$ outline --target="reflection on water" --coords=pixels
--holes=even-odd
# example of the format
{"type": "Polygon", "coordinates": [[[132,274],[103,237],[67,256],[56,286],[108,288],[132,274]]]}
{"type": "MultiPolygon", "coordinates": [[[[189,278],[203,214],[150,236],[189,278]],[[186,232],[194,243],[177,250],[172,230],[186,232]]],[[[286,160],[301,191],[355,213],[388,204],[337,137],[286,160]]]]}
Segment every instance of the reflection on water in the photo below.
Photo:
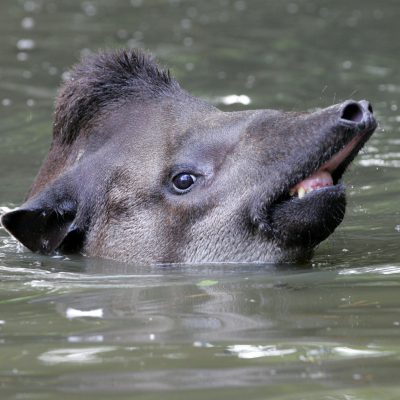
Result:
{"type": "Polygon", "coordinates": [[[399,313],[400,255],[399,244],[400,132],[398,46],[400,8],[397,1],[304,1],[218,0],[211,2],[172,0],[80,1],[2,0],[0,6],[0,142],[0,214],[21,203],[50,144],[53,101],[59,82],[68,76],[68,68],[81,56],[98,48],[127,46],[148,48],[176,75],[183,87],[225,110],[252,108],[283,108],[287,110],[312,110],[350,98],[371,100],[380,126],[346,177],[349,199],[346,220],[333,236],[319,247],[312,262],[306,265],[177,265],[145,267],[75,256],[42,257],[24,250],[0,227],[0,398],[9,399],[139,398],[144,399],[236,399],[249,398],[326,400],[397,399],[400,394],[398,379],[400,318],[399,313]]]}
{"type": "MultiPolygon", "coordinates": [[[[0,363],[0,371],[13,373],[18,379],[19,390],[40,390],[28,377],[33,371],[41,376],[40,383],[66,394],[89,393],[93,395],[116,394],[123,396],[135,391],[154,392],[163,391],[168,398],[175,398],[183,390],[200,394],[202,389],[224,390],[224,396],[232,396],[230,389],[237,388],[236,399],[251,389],[256,399],[266,391],[279,397],[283,390],[289,398],[296,398],[295,386],[307,396],[330,395],[334,387],[339,397],[350,392],[364,397],[365,384],[381,387],[388,399],[393,393],[393,384],[388,375],[399,367],[399,327],[397,293],[400,280],[400,265],[386,265],[370,267],[305,269],[292,267],[284,268],[267,265],[169,266],[147,268],[100,261],[98,273],[94,259],[75,260],[49,259],[45,268],[0,269],[1,274],[5,276],[0,312],[5,318],[0,328],[2,343],[8,354],[0,363]],[[69,272],[68,263],[80,264],[81,271],[69,272]],[[58,377],[56,382],[50,377],[55,373],[58,377]]],[[[13,388],[13,381],[2,379],[5,388],[13,388]]]]}

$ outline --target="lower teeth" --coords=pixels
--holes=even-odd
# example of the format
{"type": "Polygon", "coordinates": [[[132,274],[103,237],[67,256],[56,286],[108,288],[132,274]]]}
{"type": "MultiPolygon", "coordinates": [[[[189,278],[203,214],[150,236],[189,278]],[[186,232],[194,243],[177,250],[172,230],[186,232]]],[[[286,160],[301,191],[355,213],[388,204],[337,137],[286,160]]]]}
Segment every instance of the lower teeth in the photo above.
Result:
{"type": "Polygon", "coordinates": [[[297,191],[293,190],[290,191],[290,196],[295,197],[297,194],[297,196],[299,199],[303,198],[306,194],[310,193],[315,190],[313,189],[315,188],[311,188],[311,187],[306,189],[302,187],[300,187],[297,191]]]}

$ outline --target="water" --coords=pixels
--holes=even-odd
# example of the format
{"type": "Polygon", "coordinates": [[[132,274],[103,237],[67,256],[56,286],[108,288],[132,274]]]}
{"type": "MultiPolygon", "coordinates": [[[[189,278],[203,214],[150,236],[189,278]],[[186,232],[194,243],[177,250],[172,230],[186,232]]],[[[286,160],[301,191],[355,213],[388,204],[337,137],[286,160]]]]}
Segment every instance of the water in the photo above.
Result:
{"type": "Polygon", "coordinates": [[[346,218],[335,234],[320,246],[310,265],[248,265],[140,267],[81,257],[42,257],[23,250],[0,228],[0,399],[241,399],[330,400],[399,399],[400,393],[398,374],[400,363],[400,210],[400,79],[398,49],[400,6],[396,0],[283,1],[239,0],[202,1],[156,0],[85,1],[67,0],[2,0],[0,7],[0,188],[0,211],[20,205],[50,144],[53,101],[62,76],[81,54],[100,48],[129,46],[149,48],[164,65],[169,65],[184,88],[224,109],[281,108],[288,110],[311,110],[350,98],[371,100],[381,125],[346,177],[349,199],[346,218]]]}

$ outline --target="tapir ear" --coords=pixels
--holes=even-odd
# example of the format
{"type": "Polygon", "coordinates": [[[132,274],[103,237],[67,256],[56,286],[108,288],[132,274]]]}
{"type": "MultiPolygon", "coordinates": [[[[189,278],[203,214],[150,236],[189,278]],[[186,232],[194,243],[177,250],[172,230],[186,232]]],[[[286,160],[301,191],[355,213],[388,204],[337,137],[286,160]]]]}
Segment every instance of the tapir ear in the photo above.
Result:
{"type": "Polygon", "coordinates": [[[47,254],[52,253],[59,248],[70,233],[74,231],[74,220],[76,216],[77,209],[75,201],[69,199],[60,201],[47,193],[41,193],[38,197],[31,200],[24,204],[18,209],[7,213],[2,216],[1,221],[4,227],[25,246],[32,251],[47,254]]]}

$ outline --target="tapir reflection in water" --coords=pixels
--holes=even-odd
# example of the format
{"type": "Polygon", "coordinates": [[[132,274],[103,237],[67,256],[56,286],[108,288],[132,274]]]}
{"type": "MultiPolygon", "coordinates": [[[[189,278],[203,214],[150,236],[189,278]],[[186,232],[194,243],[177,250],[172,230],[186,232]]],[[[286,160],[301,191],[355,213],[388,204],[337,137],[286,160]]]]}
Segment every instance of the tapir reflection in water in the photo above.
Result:
{"type": "Polygon", "coordinates": [[[315,246],[330,235],[342,220],[345,212],[345,187],[340,183],[343,173],[376,128],[371,105],[366,101],[348,101],[311,113],[303,113],[262,110],[224,112],[182,90],[169,73],[160,69],[149,57],[138,51],[122,50],[94,55],[83,61],[74,68],[69,79],[61,89],[56,106],[53,139],[49,153],[41,168],[24,205],[2,216],[3,226],[31,251],[47,254],[58,252],[81,252],[87,255],[138,263],[289,262],[309,259],[315,246]]]}

